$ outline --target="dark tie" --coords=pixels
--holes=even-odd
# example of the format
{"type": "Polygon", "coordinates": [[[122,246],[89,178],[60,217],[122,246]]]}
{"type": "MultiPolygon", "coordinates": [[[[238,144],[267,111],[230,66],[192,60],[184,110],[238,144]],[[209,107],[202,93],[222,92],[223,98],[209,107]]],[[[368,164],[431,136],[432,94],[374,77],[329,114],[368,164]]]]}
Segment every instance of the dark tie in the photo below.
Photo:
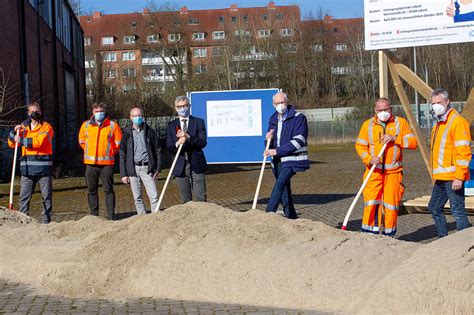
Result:
{"type": "Polygon", "coordinates": [[[182,122],[183,120],[183,131],[186,132],[187,132],[188,127],[187,123],[187,119],[183,119],[182,122]]]}

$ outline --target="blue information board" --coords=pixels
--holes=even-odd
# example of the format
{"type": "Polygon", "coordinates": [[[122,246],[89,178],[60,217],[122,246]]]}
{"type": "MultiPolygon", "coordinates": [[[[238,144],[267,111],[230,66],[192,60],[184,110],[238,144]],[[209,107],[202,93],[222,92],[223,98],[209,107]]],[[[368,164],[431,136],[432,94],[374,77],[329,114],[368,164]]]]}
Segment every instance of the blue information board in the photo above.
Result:
{"type": "Polygon", "coordinates": [[[244,90],[224,91],[194,92],[190,93],[192,115],[204,119],[208,136],[207,145],[204,150],[208,163],[212,164],[235,163],[261,163],[263,158],[264,142],[269,118],[275,112],[272,102],[272,97],[280,89],[264,89],[262,90],[244,90]]]}

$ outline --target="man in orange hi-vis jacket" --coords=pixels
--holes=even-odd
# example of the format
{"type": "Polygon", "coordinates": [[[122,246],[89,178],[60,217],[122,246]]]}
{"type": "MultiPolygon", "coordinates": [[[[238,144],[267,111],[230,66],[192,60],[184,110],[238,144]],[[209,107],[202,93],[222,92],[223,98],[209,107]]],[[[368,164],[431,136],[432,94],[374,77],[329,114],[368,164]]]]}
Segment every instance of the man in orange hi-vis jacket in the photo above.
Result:
{"type": "Polygon", "coordinates": [[[402,149],[414,149],[418,146],[416,139],[407,121],[403,118],[392,115],[392,106],[387,98],[379,98],[375,104],[375,111],[376,115],[363,123],[355,146],[358,154],[366,166],[364,179],[372,166],[377,165],[363,192],[365,205],[361,229],[362,232],[375,233],[380,233],[379,218],[379,207],[384,210],[383,231],[385,235],[394,236],[396,232],[399,204],[404,192],[404,187],[402,183],[402,149]],[[387,146],[381,158],[377,156],[386,142],[387,146]]]}
{"type": "Polygon", "coordinates": [[[436,229],[439,237],[443,237],[448,234],[446,220],[443,212],[443,208],[449,198],[452,213],[456,220],[457,231],[470,227],[465,209],[464,182],[469,179],[469,164],[472,156],[470,147],[471,139],[469,124],[455,109],[451,107],[449,99],[449,93],[444,89],[437,89],[432,92],[431,102],[432,106],[432,112],[438,121],[435,127],[432,131],[431,140],[431,156],[432,176],[435,181],[433,188],[431,197],[428,207],[434,220],[436,229]]]}
{"type": "Polygon", "coordinates": [[[28,118],[10,132],[8,143],[11,148],[15,148],[15,143],[21,146],[22,154],[20,162],[21,181],[20,192],[20,211],[28,215],[30,202],[37,183],[39,184],[43,200],[42,223],[50,223],[52,212],[52,180],[53,158],[53,140],[54,132],[52,126],[43,119],[41,108],[38,103],[34,102],[27,106],[27,110],[28,118]]]}
{"type": "Polygon", "coordinates": [[[85,176],[88,188],[88,201],[91,215],[99,216],[98,184],[100,176],[104,188],[105,196],[105,202],[107,210],[107,219],[113,220],[115,209],[115,195],[113,185],[113,170],[115,162],[115,156],[119,151],[122,135],[121,127],[115,122],[110,119],[106,113],[106,105],[103,103],[93,103],[92,108],[92,117],[83,123],[78,136],[80,145],[84,151],[84,159],[83,161],[86,166],[85,176]]]}

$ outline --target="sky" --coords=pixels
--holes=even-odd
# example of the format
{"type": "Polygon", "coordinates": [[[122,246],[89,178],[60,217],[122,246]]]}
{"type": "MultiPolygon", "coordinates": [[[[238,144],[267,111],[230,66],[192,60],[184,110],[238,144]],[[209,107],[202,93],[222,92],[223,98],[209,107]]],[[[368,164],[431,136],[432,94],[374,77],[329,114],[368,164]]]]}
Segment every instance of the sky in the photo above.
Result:
{"type": "MultiPolygon", "coordinates": [[[[323,13],[328,14],[336,18],[350,18],[363,16],[363,0],[274,0],[276,5],[299,5],[301,10],[302,18],[307,18],[311,13],[314,17],[321,7],[323,13]]],[[[106,14],[140,12],[150,3],[150,0],[80,0],[81,11],[88,13],[94,11],[101,11],[106,14]]],[[[155,3],[160,4],[166,2],[171,3],[178,8],[186,5],[189,10],[228,8],[232,4],[237,4],[238,7],[247,7],[266,6],[270,0],[221,0],[217,1],[203,0],[180,0],[162,1],[156,0],[155,3]]]]}

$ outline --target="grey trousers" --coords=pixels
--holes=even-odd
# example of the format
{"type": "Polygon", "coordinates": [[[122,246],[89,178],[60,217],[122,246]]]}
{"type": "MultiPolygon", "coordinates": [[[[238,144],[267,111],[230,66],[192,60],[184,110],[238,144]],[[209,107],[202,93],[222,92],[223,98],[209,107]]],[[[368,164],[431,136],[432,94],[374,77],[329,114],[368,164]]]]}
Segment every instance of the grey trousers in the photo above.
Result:
{"type": "Polygon", "coordinates": [[[39,184],[43,200],[42,223],[51,223],[52,205],[52,176],[21,176],[20,201],[20,212],[24,213],[28,215],[30,202],[37,182],[39,184]]]}
{"type": "Polygon", "coordinates": [[[196,200],[197,201],[207,202],[205,174],[198,174],[190,170],[190,166],[189,163],[186,163],[185,174],[187,176],[180,177],[176,177],[177,182],[182,201],[182,204],[192,200],[192,193],[194,192],[196,200]]]}
{"type": "Polygon", "coordinates": [[[153,178],[153,174],[147,174],[148,166],[144,165],[145,166],[135,166],[135,171],[138,177],[130,176],[129,178],[136,209],[136,210],[139,215],[146,214],[146,210],[142,195],[142,189],[141,182],[145,187],[146,191],[149,198],[151,207],[151,211],[154,212],[158,203],[158,195],[157,188],[155,182],[153,178]]]}

